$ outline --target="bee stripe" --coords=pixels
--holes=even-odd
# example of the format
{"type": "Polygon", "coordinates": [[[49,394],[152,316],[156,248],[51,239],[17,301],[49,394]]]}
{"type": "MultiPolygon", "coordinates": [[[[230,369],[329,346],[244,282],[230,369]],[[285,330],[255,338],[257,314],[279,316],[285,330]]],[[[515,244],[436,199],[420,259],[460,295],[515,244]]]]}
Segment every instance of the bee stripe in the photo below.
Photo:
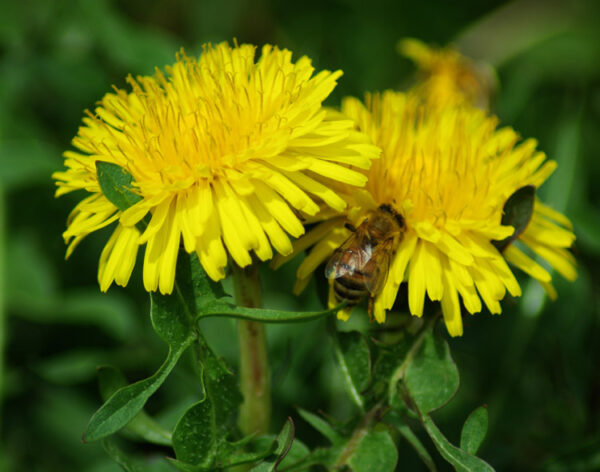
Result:
{"type": "Polygon", "coordinates": [[[356,303],[366,295],[369,293],[365,290],[355,290],[349,289],[343,285],[339,280],[334,283],[334,292],[337,298],[343,300],[347,300],[356,303]]]}
{"type": "Polygon", "coordinates": [[[362,277],[359,278],[357,277],[352,278],[350,277],[342,277],[344,278],[337,279],[336,282],[342,285],[346,288],[352,290],[358,290],[365,291],[365,284],[362,277]],[[360,280],[355,280],[358,278],[360,280]]]}

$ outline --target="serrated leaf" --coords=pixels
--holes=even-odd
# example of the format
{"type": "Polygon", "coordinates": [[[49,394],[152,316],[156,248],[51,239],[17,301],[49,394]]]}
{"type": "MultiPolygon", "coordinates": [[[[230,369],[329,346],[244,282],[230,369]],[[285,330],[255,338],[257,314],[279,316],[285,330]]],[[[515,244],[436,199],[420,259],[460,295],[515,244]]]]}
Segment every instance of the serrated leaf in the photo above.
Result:
{"type": "Polygon", "coordinates": [[[191,406],[180,419],[177,424],[173,433],[173,447],[177,460],[187,464],[196,465],[202,467],[208,467],[215,461],[218,447],[218,436],[216,432],[216,428],[213,402],[208,396],[205,399],[191,406]]]}
{"type": "Polygon", "coordinates": [[[488,428],[488,415],[487,408],[482,406],[473,411],[466,420],[461,431],[460,448],[469,453],[475,455],[484,439],[488,428]]]}
{"type": "Polygon", "coordinates": [[[238,406],[242,399],[238,387],[236,378],[216,356],[201,337],[198,340],[197,355],[202,367],[202,377],[205,394],[205,398],[188,409],[177,423],[173,435],[173,446],[178,462],[205,467],[209,467],[219,458],[231,455],[231,447],[226,443],[227,439],[236,428],[238,406]]]}
{"type": "Polygon", "coordinates": [[[335,354],[348,390],[353,400],[362,410],[364,403],[360,393],[366,389],[370,382],[371,378],[371,359],[370,350],[366,340],[362,334],[356,331],[346,333],[344,332],[334,333],[334,344],[335,354]]]}
{"type": "Polygon", "coordinates": [[[126,169],[116,164],[97,160],[96,165],[97,177],[99,185],[105,197],[120,210],[124,211],[138,202],[142,200],[142,197],[133,191],[133,177],[126,169]]]}
{"type": "Polygon", "coordinates": [[[388,431],[370,431],[362,437],[358,445],[349,459],[346,463],[350,465],[354,472],[369,472],[373,471],[384,472],[394,472],[398,459],[398,453],[395,444],[388,431]]]}
{"type": "Polygon", "coordinates": [[[404,383],[411,398],[418,408],[420,414],[424,415],[443,406],[453,397],[459,386],[459,376],[457,368],[452,359],[447,342],[431,331],[426,333],[422,345],[408,366],[404,378],[404,383]]]}
{"type": "MultiPolygon", "coordinates": [[[[127,430],[134,434],[135,436],[154,444],[169,446],[171,445],[171,433],[164,428],[159,424],[155,420],[142,410],[127,424],[127,430]]],[[[127,381],[123,373],[114,367],[110,366],[99,366],[98,373],[99,386],[102,398],[106,401],[113,394],[119,389],[127,385],[127,381]]]]}
{"type": "Polygon", "coordinates": [[[114,433],[129,423],[141,410],[150,396],[160,387],[168,375],[175,366],[181,355],[195,339],[192,334],[179,346],[170,348],[167,358],[155,374],[148,378],[117,390],[92,417],[83,436],[84,441],[95,441],[114,433]]]}
{"type": "Polygon", "coordinates": [[[185,255],[180,255],[177,266],[177,275],[175,289],[171,295],[163,295],[154,292],[150,293],[151,301],[151,317],[153,328],[169,346],[168,356],[163,364],[153,376],[118,390],[108,400],[93,416],[84,435],[84,440],[93,441],[114,433],[126,425],[139,413],[150,396],[160,387],[183,353],[198,338],[194,325],[194,297],[190,272],[189,258],[185,255]]]}
{"type": "Polygon", "coordinates": [[[445,460],[455,467],[456,472],[493,472],[494,470],[488,463],[452,445],[445,437],[433,422],[429,416],[423,417],[423,423],[428,434],[433,441],[436,448],[445,460]]]}
{"type": "Polygon", "coordinates": [[[251,469],[251,472],[271,472],[276,471],[278,466],[283,460],[292,447],[295,435],[295,427],[292,419],[288,417],[281,431],[274,442],[275,446],[273,453],[266,459],[255,467],[251,469]]]}
{"type": "Polygon", "coordinates": [[[505,226],[514,226],[514,233],[510,236],[500,241],[493,241],[494,246],[500,251],[502,251],[522,234],[525,230],[531,219],[533,212],[535,200],[535,188],[532,184],[516,190],[506,201],[503,208],[503,215],[500,223],[505,226]]]}

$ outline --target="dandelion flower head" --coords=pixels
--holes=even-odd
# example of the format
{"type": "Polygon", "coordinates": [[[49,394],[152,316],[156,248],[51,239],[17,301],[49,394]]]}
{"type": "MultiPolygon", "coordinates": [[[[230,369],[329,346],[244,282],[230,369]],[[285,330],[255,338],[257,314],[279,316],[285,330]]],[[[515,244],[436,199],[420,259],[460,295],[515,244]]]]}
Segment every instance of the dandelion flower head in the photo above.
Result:
{"type": "Polygon", "coordinates": [[[491,67],[481,63],[477,63],[464,56],[452,47],[438,48],[431,47],[416,39],[409,38],[401,40],[398,44],[398,49],[400,53],[415,62],[419,70],[419,80],[412,90],[431,106],[442,106],[468,104],[484,109],[488,108],[490,99],[497,87],[495,74],[491,67]]]}
{"type": "Polygon", "coordinates": [[[187,253],[196,253],[208,275],[215,280],[223,279],[229,255],[241,267],[251,264],[253,252],[260,260],[271,259],[274,249],[283,255],[292,252],[290,237],[303,235],[302,215],[315,215],[323,204],[341,212],[347,203],[327,185],[332,180],[351,186],[363,186],[367,176],[357,169],[367,169],[380,152],[364,135],[356,131],[351,121],[323,108],[322,103],[334,88],[341,72],[315,71],[307,56],[293,62],[291,52],[268,45],[263,47],[260,58],[255,60],[256,47],[221,44],[206,47],[198,59],[179,54],[175,64],[151,76],[127,78],[131,91],[117,89],[105,95],[93,113],[88,113],[72,144],[78,150],[64,152],[66,170],[53,174],[58,186],[57,196],[76,190],[84,190],[89,194],[72,210],[64,236],[68,244],[67,257],[86,235],[115,222],[116,226],[100,257],[98,278],[104,291],[114,282],[126,286],[132,272],[139,247],[144,244],[143,279],[146,290],[170,293],[173,289],[177,256],[181,240],[187,253]],[[141,199],[122,212],[102,194],[95,165],[100,161],[117,164],[133,176],[133,190],[141,199]],[[148,223],[143,230],[138,229],[142,220],[148,223]]]}
{"type": "MultiPolygon", "coordinates": [[[[460,299],[469,313],[481,312],[483,302],[491,313],[501,313],[500,301],[508,293],[519,297],[521,289],[506,260],[513,263],[550,288],[551,274],[525,253],[511,244],[502,254],[491,242],[512,236],[515,228],[501,224],[504,204],[516,190],[529,185],[539,187],[554,170],[555,164],[538,151],[534,139],[522,141],[512,128],[498,128],[498,120],[479,109],[467,106],[439,107],[424,103],[419,94],[388,91],[381,94],[367,95],[365,104],[354,98],[345,98],[341,110],[382,149],[382,155],[366,173],[369,179],[364,191],[346,191],[350,209],[344,215],[327,219],[295,243],[296,252],[314,245],[298,269],[297,291],[302,289],[313,271],[331,255],[351,234],[344,225],[347,218],[357,227],[369,211],[383,204],[391,205],[405,220],[406,230],[392,258],[386,283],[374,300],[374,317],[379,322],[385,321],[386,311],[393,307],[401,283],[408,284],[408,305],[412,315],[422,316],[426,296],[433,301],[440,301],[447,329],[453,337],[463,333],[460,299]]],[[[566,218],[536,201],[537,211],[528,226],[543,237],[530,247],[569,279],[575,277],[574,260],[567,250],[574,238],[566,218]]],[[[530,240],[522,238],[526,245],[530,240]]]]}

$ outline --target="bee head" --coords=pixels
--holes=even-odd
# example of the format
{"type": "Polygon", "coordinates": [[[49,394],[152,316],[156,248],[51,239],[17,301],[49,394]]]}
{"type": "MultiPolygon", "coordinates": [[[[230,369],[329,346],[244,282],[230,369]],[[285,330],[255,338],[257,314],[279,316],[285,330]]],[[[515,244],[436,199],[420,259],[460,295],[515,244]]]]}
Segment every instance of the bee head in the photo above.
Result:
{"type": "Polygon", "coordinates": [[[405,221],[401,214],[398,213],[391,205],[387,204],[383,204],[379,206],[379,210],[380,210],[389,214],[394,217],[400,228],[404,228],[405,226],[405,221]]]}

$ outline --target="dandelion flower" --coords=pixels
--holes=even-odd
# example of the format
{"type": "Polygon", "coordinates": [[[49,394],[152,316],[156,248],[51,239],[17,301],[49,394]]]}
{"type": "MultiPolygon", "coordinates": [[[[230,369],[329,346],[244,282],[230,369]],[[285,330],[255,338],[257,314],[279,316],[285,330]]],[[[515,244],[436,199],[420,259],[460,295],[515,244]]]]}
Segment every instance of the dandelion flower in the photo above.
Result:
{"type": "Polygon", "coordinates": [[[241,267],[251,264],[252,252],[261,260],[271,259],[274,249],[283,255],[292,252],[290,237],[303,235],[302,215],[315,215],[323,204],[341,212],[347,204],[327,185],[332,180],[351,186],[363,186],[367,176],[356,169],[367,169],[380,151],[355,129],[351,121],[322,107],[322,103],[334,88],[341,72],[322,71],[316,74],[307,56],[292,63],[292,52],[267,45],[263,47],[261,57],[255,61],[255,46],[249,45],[231,47],[225,42],[213,47],[207,46],[198,60],[180,53],[173,65],[148,77],[127,78],[131,91],[118,89],[105,95],[93,113],[89,112],[72,143],[77,150],[65,152],[65,170],[54,174],[58,187],[56,196],[83,189],[89,194],[72,210],[64,236],[68,244],[67,257],[86,235],[114,222],[116,226],[100,257],[98,277],[101,289],[106,291],[113,281],[124,286],[131,276],[139,246],[146,244],[143,265],[143,279],[146,290],[170,293],[174,285],[176,261],[181,239],[187,253],[197,253],[206,272],[214,281],[224,278],[228,255],[241,267]],[[101,193],[96,170],[99,161],[117,164],[133,176],[133,192],[141,197],[138,203],[121,212],[101,193]],[[143,232],[136,225],[143,220],[149,221],[143,232]]]}
{"type": "MultiPolygon", "coordinates": [[[[420,70],[420,79],[411,92],[419,96],[429,107],[475,106],[484,109],[489,108],[489,99],[496,87],[496,78],[492,69],[484,64],[474,62],[451,47],[435,49],[418,40],[409,38],[400,41],[397,46],[400,52],[415,62],[420,70]]],[[[575,261],[568,249],[574,241],[571,224],[568,218],[537,200],[534,207],[531,221],[523,233],[518,236],[518,242],[509,246],[504,254],[506,259],[539,281],[552,299],[556,299],[556,292],[551,283],[549,273],[518,247],[525,245],[538,256],[545,260],[564,277],[571,281],[576,278],[575,261]]],[[[534,141],[530,141],[531,146],[535,147],[534,141]]]]}
{"type": "MultiPolygon", "coordinates": [[[[400,284],[408,284],[408,305],[412,315],[422,316],[425,298],[440,302],[447,329],[453,337],[463,333],[460,299],[469,313],[481,312],[483,302],[491,313],[501,313],[500,301],[508,293],[519,297],[521,289],[506,260],[521,268],[544,284],[550,284],[551,276],[546,270],[523,252],[512,245],[502,255],[491,242],[511,237],[515,228],[501,224],[505,202],[516,190],[529,185],[539,187],[554,170],[555,164],[538,151],[534,140],[521,141],[512,128],[498,128],[498,119],[476,108],[461,106],[437,108],[424,104],[420,96],[389,91],[382,94],[367,95],[365,104],[354,98],[345,99],[341,110],[382,149],[382,155],[365,174],[370,178],[363,191],[345,189],[350,208],[343,215],[327,219],[295,243],[296,252],[314,246],[298,269],[297,290],[302,289],[313,271],[331,255],[352,233],[344,227],[347,219],[356,227],[363,221],[368,212],[382,205],[389,205],[404,218],[406,230],[392,258],[386,283],[374,300],[374,317],[379,322],[385,322],[386,313],[394,304],[400,284]]],[[[567,250],[574,238],[565,217],[536,201],[537,212],[520,240],[570,279],[575,275],[574,262],[567,250]]]]}
{"type": "Polygon", "coordinates": [[[419,80],[412,90],[431,106],[442,106],[468,104],[484,109],[488,108],[490,99],[497,87],[494,71],[489,66],[475,62],[462,55],[455,49],[451,47],[441,48],[433,48],[416,39],[407,38],[402,40],[398,43],[398,49],[401,54],[414,61],[419,69],[419,80]]]}

